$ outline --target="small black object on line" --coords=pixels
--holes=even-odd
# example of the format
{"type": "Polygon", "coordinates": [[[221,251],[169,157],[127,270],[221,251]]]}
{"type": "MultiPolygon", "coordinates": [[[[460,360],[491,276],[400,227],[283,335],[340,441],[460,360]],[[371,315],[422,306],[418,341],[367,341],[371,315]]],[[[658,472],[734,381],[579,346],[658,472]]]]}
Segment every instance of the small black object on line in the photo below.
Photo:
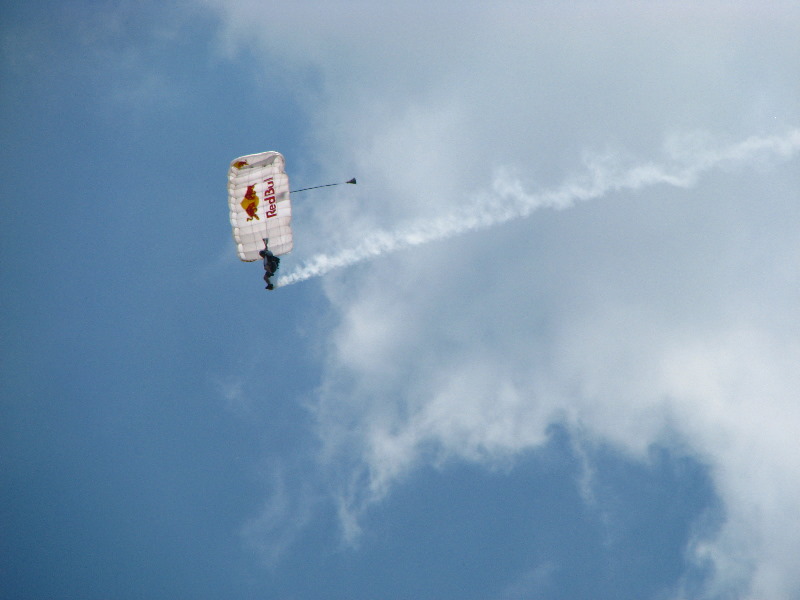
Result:
{"type": "Polygon", "coordinates": [[[304,188],[297,190],[291,190],[290,193],[296,193],[309,190],[314,189],[339,185],[346,184],[356,184],[356,178],[353,178],[348,181],[341,183],[335,183],[323,185],[304,188]]]}

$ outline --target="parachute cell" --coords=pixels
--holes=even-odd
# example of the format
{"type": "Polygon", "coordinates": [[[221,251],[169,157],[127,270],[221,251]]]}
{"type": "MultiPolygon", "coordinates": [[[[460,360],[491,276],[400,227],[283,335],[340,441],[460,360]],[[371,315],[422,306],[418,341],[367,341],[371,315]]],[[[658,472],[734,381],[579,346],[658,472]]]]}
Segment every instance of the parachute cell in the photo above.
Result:
{"type": "Polygon", "coordinates": [[[264,239],[268,238],[269,250],[277,256],[291,252],[293,245],[291,226],[291,207],[288,175],[284,172],[285,160],[280,153],[272,151],[239,157],[231,162],[228,175],[228,194],[231,224],[239,258],[248,262],[260,260],[259,251],[264,249],[264,239]]]}

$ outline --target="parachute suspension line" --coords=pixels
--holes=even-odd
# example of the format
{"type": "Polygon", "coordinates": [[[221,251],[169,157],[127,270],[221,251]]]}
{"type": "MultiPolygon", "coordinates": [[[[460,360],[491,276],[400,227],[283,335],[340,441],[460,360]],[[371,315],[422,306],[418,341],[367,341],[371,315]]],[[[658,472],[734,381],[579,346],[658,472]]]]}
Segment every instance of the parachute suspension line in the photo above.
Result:
{"type": "Polygon", "coordinates": [[[345,182],[335,183],[305,188],[290,191],[290,193],[296,193],[309,190],[346,184],[357,184],[355,177],[345,182]]]}

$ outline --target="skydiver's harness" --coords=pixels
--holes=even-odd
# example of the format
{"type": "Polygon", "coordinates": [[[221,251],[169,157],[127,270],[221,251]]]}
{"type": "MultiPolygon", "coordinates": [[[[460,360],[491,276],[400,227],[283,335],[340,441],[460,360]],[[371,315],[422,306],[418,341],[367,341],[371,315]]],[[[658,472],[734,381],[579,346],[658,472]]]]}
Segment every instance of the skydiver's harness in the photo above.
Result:
{"type": "Polygon", "coordinates": [[[268,239],[264,238],[265,248],[258,253],[263,259],[263,264],[265,271],[264,279],[267,285],[267,289],[273,289],[273,286],[270,281],[270,277],[279,269],[280,258],[274,255],[268,248],[268,239]]]}
{"type": "Polygon", "coordinates": [[[265,258],[265,270],[270,271],[270,275],[273,275],[277,270],[279,268],[280,258],[270,253],[266,253],[265,258]]]}

